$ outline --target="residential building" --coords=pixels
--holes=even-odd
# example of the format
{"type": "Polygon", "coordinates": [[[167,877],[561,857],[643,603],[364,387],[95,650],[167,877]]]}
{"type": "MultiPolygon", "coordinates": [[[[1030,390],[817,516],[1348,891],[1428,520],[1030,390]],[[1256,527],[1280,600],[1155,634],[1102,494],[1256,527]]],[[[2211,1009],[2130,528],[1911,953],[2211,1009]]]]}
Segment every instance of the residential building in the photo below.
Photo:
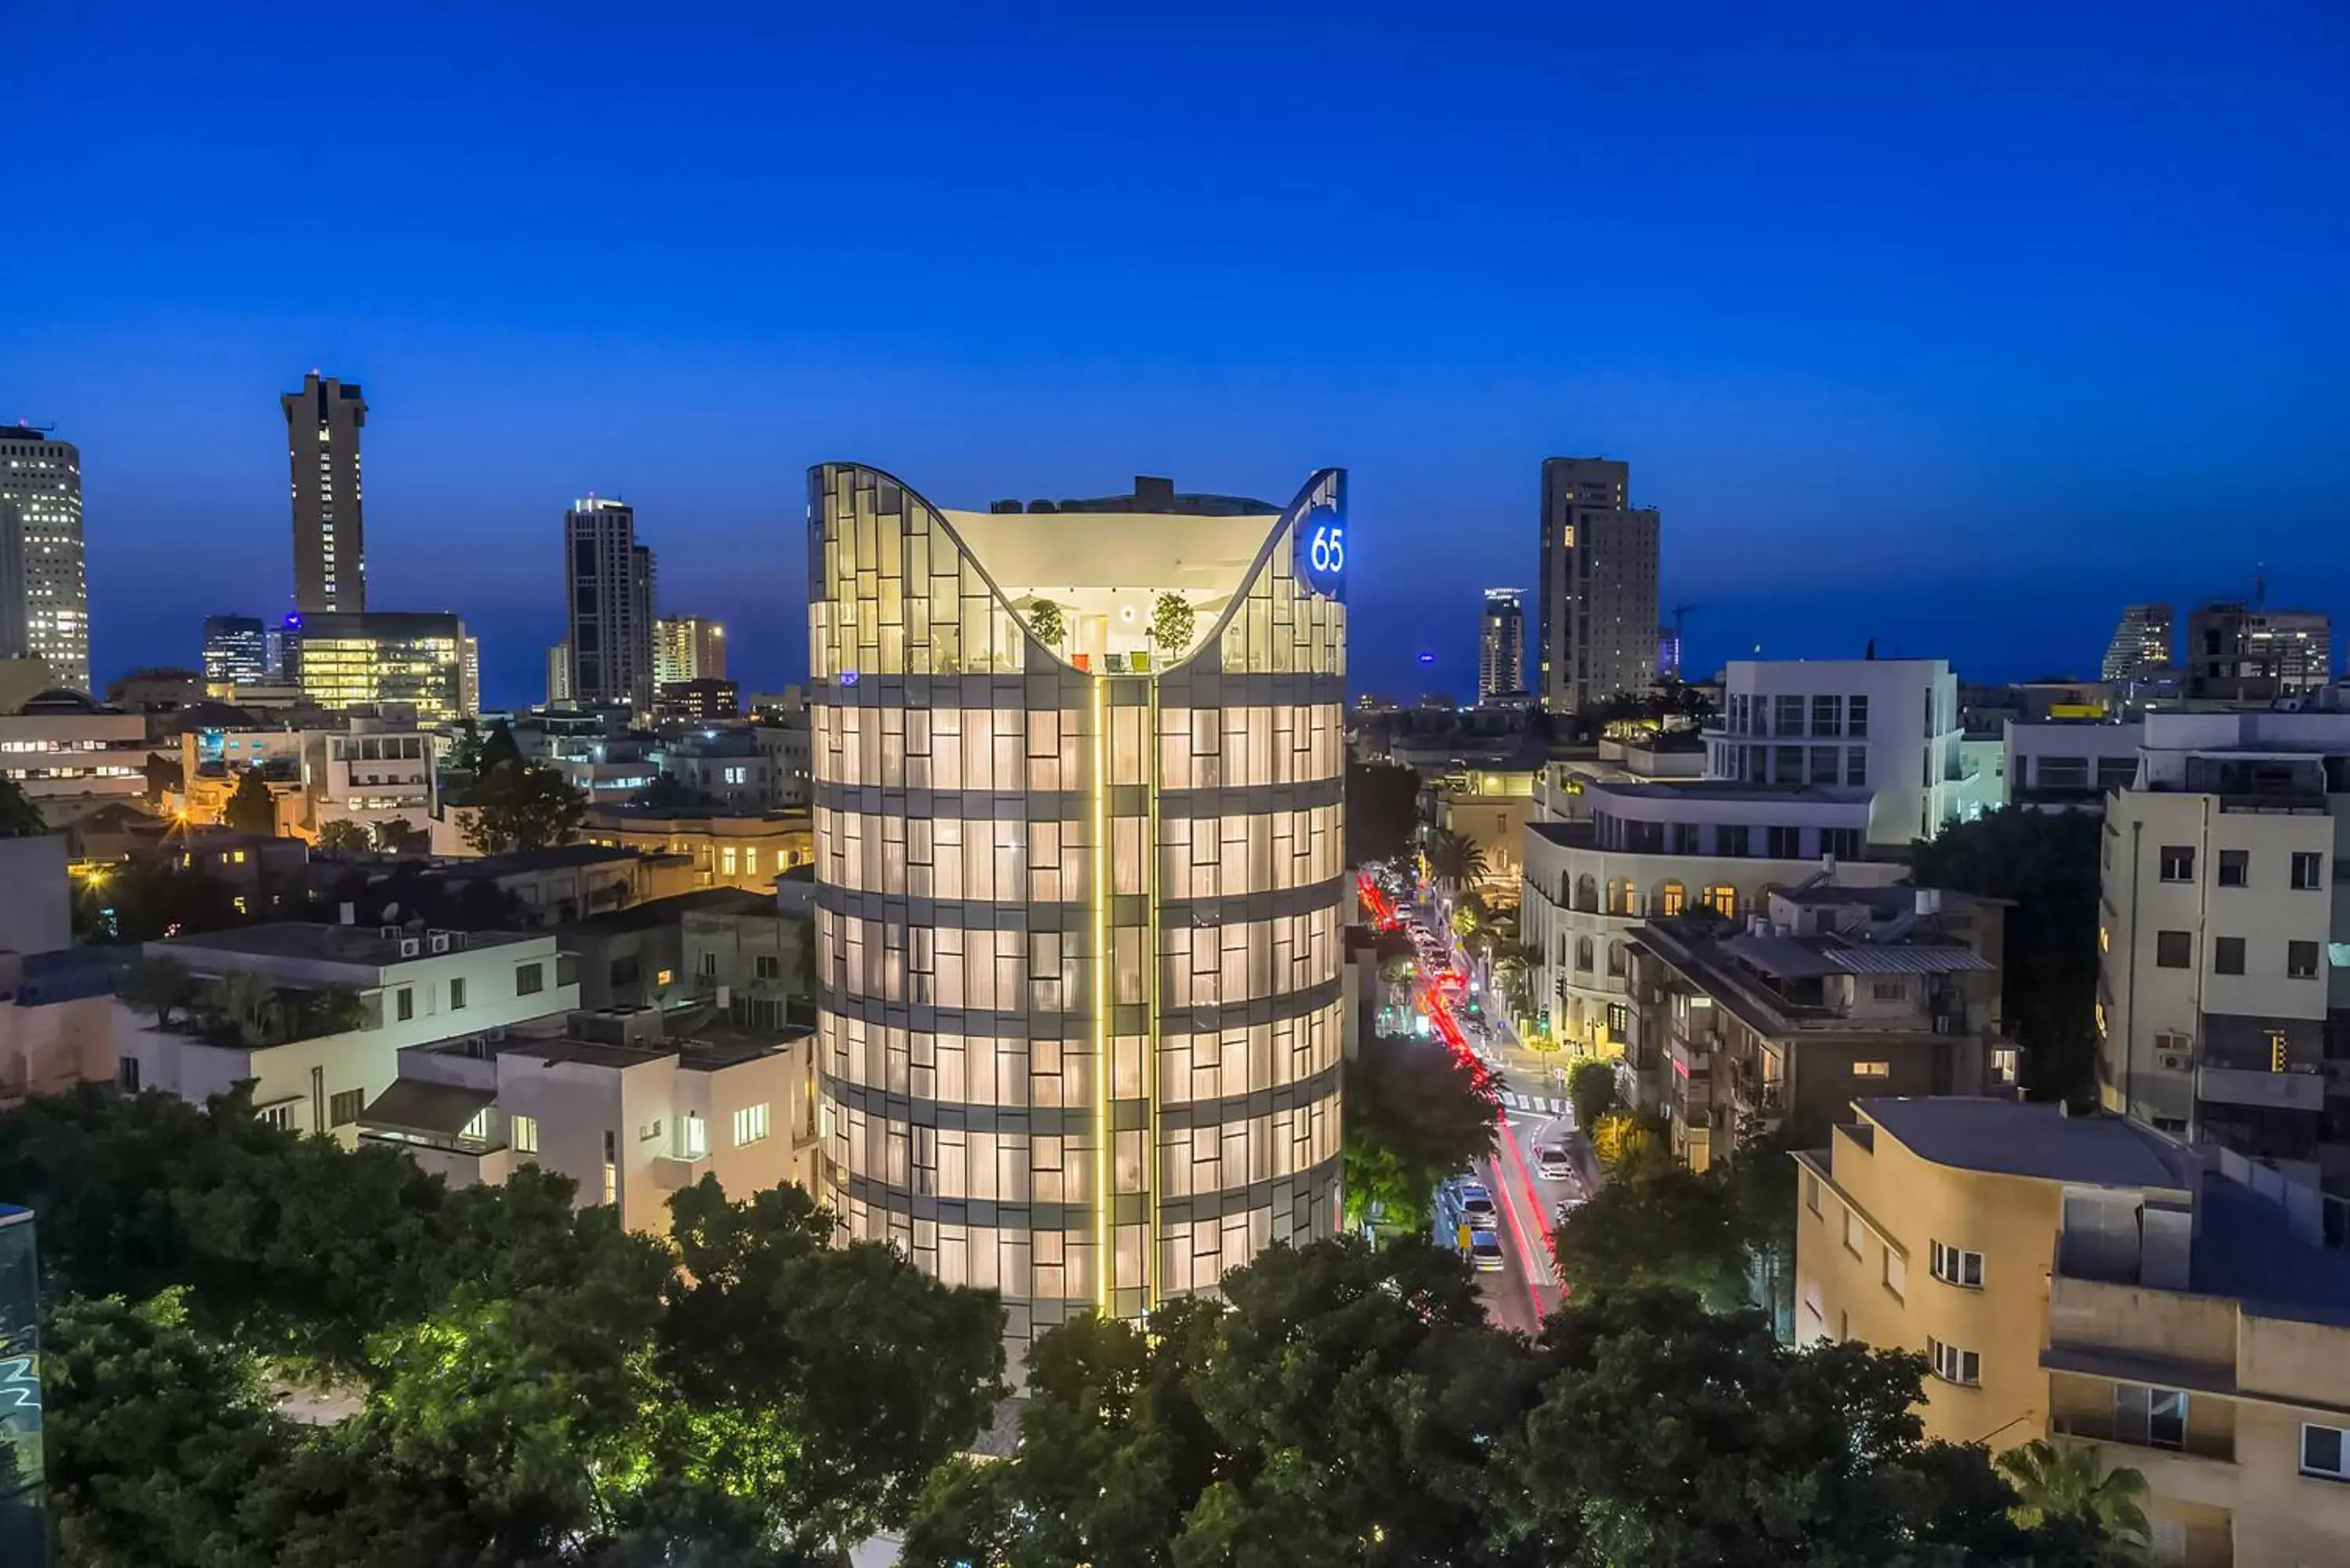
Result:
{"type": "Polygon", "coordinates": [[[1846,886],[1822,877],[1788,888],[1772,888],[1744,923],[1705,913],[1653,919],[1633,932],[1629,987],[1641,1105],[1669,1116],[1677,1156],[1699,1171],[1763,1133],[1783,1127],[1797,1140],[1818,1141],[1856,1094],[1979,1095],[2014,1078],[2014,1049],[2002,1035],[1999,971],[2004,909],[1999,902],[1929,888],[1846,886]]]}
{"type": "Polygon", "coordinates": [[[2196,700],[2266,704],[2280,698],[2320,690],[2331,682],[2331,631],[2329,616],[2309,611],[2276,610],[2237,603],[2214,603],[2199,607],[2189,616],[2187,651],[2188,697],[2196,700]]]}
{"type": "Polygon", "coordinates": [[[1485,873],[1476,889],[1490,902],[1506,906],[1517,901],[1523,875],[1525,829],[1536,815],[1535,771],[1528,769],[1461,770],[1423,792],[1423,797],[1432,796],[1430,816],[1440,829],[1457,835],[1481,852],[1485,873]]]}
{"type": "Polygon", "coordinates": [[[78,691],[91,692],[81,470],[76,446],[23,424],[0,428],[0,657],[27,656],[44,661],[60,684],[78,691]]]}
{"type": "MultiPolygon", "coordinates": [[[[522,923],[537,929],[681,894],[706,885],[688,857],[590,842],[584,842],[452,861],[440,868],[441,878],[452,895],[462,895],[469,883],[487,882],[514,898],[523,909],[522,923]]],[[[452,807],[451,816],[462,822],[461,810],[452,807]]]]}
{"type": "Polygon", "coordinates": [[[2350,912],[2340,907],[2335,873],[2346,855],[2342,824],[2350,813],[2350,713],[2260,711],[2185,712],[2155,710],[2145,716],[2137,783],[2106,797],[2096,1006],[2103,1104],[2194,1142],[2213,1142],[2281,1165],[2299,1180],[2350,1194],[2350,912]]]}
{"type": "Polygon", "coordinates": [[[1241,497],[1181,497],[1166,480],[1139,481],[1132,497],[985,513],[941,511],[888,474],[849,463],[811,471],[810,542],[820,1071],[827,1196],[852,1237],[897,1240],[927,1273],[1001,1292],[1015,1354],[1037,1333],[1091,1312],[1134,1319],[1167,1298],[1207,1289],[1269,1245],[1329,1235],[1339,1226],[1340,931],[1355,902],[1342,852],[1347,530],[1343,472],[1319,472],[1286,510],[1241,497]],[[1027,607],[1043,597],[1064,607],[1066,634],[1050,648],[1026,632],[1027,607]],[[1159,604],[1170,597],[1194,610],[1188,628],[1159,604]]]}
{"type": "Polygon", "coordinates": [[[1630,507],[1628,463],[1599,458],[1551,458],[1542,467],[1539,696],[1550,711],[1583,712],[1614,696],[1645,692],[1656,684],[1660,524],[1656,510],[1630,507]]]}
{"type": "Polygon", "coordinates": [[[733,720],[738,714],[738,688],[734,680],[706,678],[674,681],[660,686],[655,711],[661,718],[694,723],[712,723],[733,720]]]}
{"type": "Polygon", "coordinates": [[[1679,626],[1673,623],[1659,623],[1657,635],[1657,673],[1659,683],[1679,680],[1682,678],[1682,639],[1679,626]]]}
{"type": "MultiPolygon", "coordinates": [[[[1534,1030],[1584,1053],[1620,1060],[1630,1039],[1629,953],[1635,929],[1643,922],[1705,909],[1735,921],[1763,907],[1766,889],[1799,884],[1830,864],[1846,886],[1882,887],[1902,880],[1907,868],[1896,861],[1863,859],[1868,794],[1838,786],[1758,786],[1701,782],[1607,782],[1582,780],[1574,797],[1578,820],[1531,822],[1522,836],[1524,858],[1519,940],[1536,950],[1534,1030]]],[[[1620,1068],[1627,1097],[1643,1065],[1636,1056],[1620,1068]]],[[[1661,1070],[1660,1053],[1645,1067],[1661,1070]]]]}
{"type": "Polygon", "coordinates": [[[548,648],[546,658],[546,701],[548,708],[567,707],[572,702],[570,647],[567,639],[548,648]]]}
{"type": "Polygon", "coordinates": [[[689,615],[660,618],[653,623],[653,679],[657,691],[676,682],[723,679],[726,674],[726,653],[723,625],[707,618],[689,615]]]}
{"type": "Polygon", "coordinates": [[[772,761],[748,729],[695,732],[670,744],[664,752],[666,771],[699,800],[741,815],[762,815],[775,793],[770,774],[772,761]]]}
{"type": "Polygon", "coordinates": [[[469,634],[463,638],[461,658],[461,680],[460,711],[463,717],[478,717],[481,711],[480,649],[478,638],[469,634]]]}
{"type": "Polygon", "coordinates": [[[1963,750],[1956,678],[1945,659],[1731,661],[1726,665],[1724,701],[1719,725],[1706,732],[1709,776],[1748,783],[1802,784],[1868,789],[1872,796],[1867,841],[1896,846],[1936,836],[1945,826],[1981,810],[1963,750]]]}
{"type": "Polygon", "coordinates": [[[2128,1468],[2146,1479],[2152,1561],[2194,1568],[2286,1568],[2340,1560],[2350,1528],[2350,1254],[2323,1246],[2303,1193],[2232,1155],[2212,1158],[2131,1120],[2004,1098],[1860,1098],[1820,1150],[1802,1153],[1795,1264],[1799,1342],[1842,1339],[1926,1355],[1931,1366],[1920,1414],[1929,1438],[2007,1449],[2035,1438],[2096,1450],[2099,1471],[2128,1468]]]}
{"type": "Polygon", "coordinates": [[[47,1499],[42,1420],[42,1290],[33,1210],[0,1203],[0,1365],[9,1368],[8,1378],[29,1386],[11,1389],[11,1397],[0,1405],[0,1449],[13,1462],[0,1466],[0,1562],[37,1566],[46,1561],[52,1532],[47,1499]]]}
{"type": "Polygon", "coordinates": [[[2176,613],[2171,604],[2126,605],[2103,659],[2101,677],[2109,683],[2140,680],[2172,666],[2176,613]]]}
{"type": "Polygon", "coordinates": [[[1490,588],[1486,590],[1481,628],[1478,699],[1481,705],[1501,698],[1526,694],[1523,591],[1515,588],[1490,588]]]}
{"type": "Polygon", "coordinates": [[[68,836],[54,832],[0,836],[0,951],[44,953],[68,947],[72,940],[68,836]]]}
{"type": "Polygon", "coordinates": [[[737,812],[718,806],[669,810],[598,805],[591,809],[580,833],[584,842],[682,857],[690,864],[695,886],[768,890],[776,876],[792,867],[814,863],[816,857],[816,824],[808,814],[737,812]]]}
{"type": "Polygon", "coordinates": [[[62,947],[47,951],[0,950],[0,1111],[20,1104],[27,1097],[61,1093],[85,1082],[110,1083],[115,1075],[112,1027],[114,971],[111,952],[100,947],[62,947]]]}
{"type": "Polygon", "coordinates": [[[564,644],[569,655],[568,689],[571,701],[585,707],[631,707],[640,712],[650,710],[654,693],[653,641],[654,571],[650,550],[636,543],[634,510],[628,504],[591,495],[576,503],[566,517],[568,631],[564,644]]]}
{"type": "Polygon", "coordinates": [[[132,711],[169,715],[209,701],[203,675],[198,670],[173,667],[142,667],[108,683],[104,699],[109,705],[132,711]]]}
{"type": "Polygon", "coordinates": [[[269,675],[265,630],[258,617],[222,615],[205,618],[202,660],[203,680],[213,695],[224,699],[234,686],[264,684],[269,675]]]}
{"type": "Polygon", "coordinates": [[[751,731],[756,749],[767,763],[766,779],[768,793],[764,803],[769,810],[806,811],[812,804],[812,763],[808,716],[804,707],[795,713],[777,713],[754,723],[751,731]]]}
{"type": "Polygon", "coordinates": [[[715,1001],[738,1023],[748,1027],[780,1029],[815,1019],[815,934],[812,910],[786,909],[784,897],[733,893],[687,908],[683,919],[683,967],[681,981],[687,995],[698,1001],[715,1001]]]}
{"type": "Polygon", "coordinates": [[[581,1007],[590,1011],[671,1006],[690,996],[703,997],[705,989],[691,986],[685,952],[685,922],[691,913],[709,908],[733,914],[746,910],[774,918],[774,896],[730,888],[701,889],[643,901],[609,912],[586,915],[557,926],[556,933],[579,981],[581,1007]]]}
{"type": "Polygon", "coordinates": [[[2035,722],[2009,720],[2003,724],[2002,742],[2007,795],[2011,805],[2039,810],[2102,809],[2108,792],[2131,787],[2137,776],[2143,725],[2139,722],[2109,722],[2097,720],[2057,719],[2035,722]]]}
{"type": "Polygon", "coordinates": [[[304,696],[325,710],[342,711],[396,703],[412,707],[420,720],[428,724],[452,724],[465,714],[463,659],[467,638],[462,619],[450,613],[380,611],[362,614],[308,614],[287,620],[285,647],[289,676],[297,682],[304,696]]]}
{"type": "Polygon", "coordinates": [[[150,957],[169,955],[202,981],[244,973],[261,976],[275,993],[263,1042],[177,1014],[170,1025],[117,1004],[114,1042],[120,1080],[127,1089],[160,1089],[199,1105],[250,1080],[255,1114],[275,1127],[355,1142],[361,1108],[390,1086],[400,1053],[409,1046],[495,1032],[577,1007],[577,987],[553,934],[475,933],[283,922],[145,943],[150,957]],[[329,997],[356,994],[356,1018],[328,1006],[329,997]]]}
{"type": "Polygon", "coordinates": [[[788,1181],[814,1182],[819,1145],[811,1033],[744,1029],[707,1007],[668,1012],[648,1008],[579,1012],[495,1037],[445,1042],[401,1052],[397,1079],[368,1103],[359,1120],[364,1140],[396,1147],[455,1185],[504,1182],[520,1165],[535,1164],[573,1179],[579,1206],[610,1205],[629,1229],[665,1235],[672,1195],[709,1174],[732,1198],[745,1199],[788,1181]]]}
{"type": "Polygon", "coordinates": [[[151,754],[145,717],[101,705],[78,690],[61,690],[33,698],[14,714],[0,714],[0,774],[16,783],[55,828],[104,804],[143,796],[146,789],[144,769],[151,754]]]}
{"type": "Polygon", "coordinates": [[[307,375],[300,389],[280,397],[289,435],[296,612],[304,617],[363,614],[367,609],[360,435],[369,410],[359,387],[313,372],[307,375]]]}

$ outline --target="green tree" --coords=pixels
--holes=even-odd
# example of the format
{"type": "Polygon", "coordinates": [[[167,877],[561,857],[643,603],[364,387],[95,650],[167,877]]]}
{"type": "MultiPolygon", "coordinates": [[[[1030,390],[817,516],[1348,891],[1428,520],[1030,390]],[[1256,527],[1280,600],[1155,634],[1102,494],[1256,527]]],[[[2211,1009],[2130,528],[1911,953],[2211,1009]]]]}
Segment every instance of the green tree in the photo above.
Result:
{"type": "Polygon", "coordinates": [[[1673,1162],[1669,1126],[1656,1115],[1618,1108],[1607,1112],[1584,1129],[1602,1167],[1615,1178],[1673,1162]]]}
{"type": "Polygon", "coordinates": [[[1434,828],[1428,835],[1426,851],[1432,877],[1439,881],[1450,883],[1457,888],[1470,888],[1484,881],[1490,869],[1482,847],[1471,839],[1451,829],[1434,828]]]}
{"type": "Polygon", "coordinates": [[[2012,807],[1946,827],[1934,840],[1912,845],[1914,883],[2007,900],[2002,961],[2005,1026],[2023,1050],[2023,1083],[2031,1097],[2080,1103],[2095,1096],[2095,996],[2098,970],[2101,818],[2090,813],[2044,812],[2012,807]]]}
{"type": "Polygon", "coordinates": [[[210,1032],[221,1035],[228,1042],[251,1050],[279,1044],[286,1038],[286,1011],[276,987],[267,976],[255,971],[233,971],[203,983],[195,1003],[210,1032]]]}
{"type": "Polygon", "coordinates": [[[0,774],[0,837],[16,837],[40,836],[48,832],[48,826],[40,810],[15,780],[0,774]]]}
{"type": "Polygon", "coordinates": [[[430,831],[418,826],[404,817],[393,817],[375,823],[371,830],[373,846],[378,852],[390,856],[419,856],[430,852],[430,831]]]}
{"type": "Polygon", "coordinates": [[[275,798],[260,768],[249,767],[243,771],[224,808],[224,819],[227,826],[244,833],[263,836],[275,836],[277,825],[275,798]]]}
{"type": "Polygon", "coordinates": [[[1555,1234],[1554,1244],[1562,1277],[1580,1302],[1586,1294],[1638,1286],[1669,1286],[1690,1293],[1714,1311],[1730,1311],[1748,1304],[1748,1259],[1734,1210],[1714,1181],[1666,1160],[1618,1172],[1574,1211],[1555,1234]]]}
{"type": "Polygon", "coordinates": [[[1412,768],[1388,763],[1349,761],[1345,774],[1345,822],[1347,861],[1353,867],[1409,856],[1418,826],[1419,775],[1412,768]]]}
{"type": "Polygon", "coordinates": [[[461,717],[444,760],[450,771],[469,774],[479,772],[484,738],[476,717],[469,714],[461,717]]]}
{"type": "Polygon", "coordinates": [[[1567,1096],[1577,1127],[1588,1132],[1597,1127],[1602,1117],[1619,1105],[1617,1073],[1613,1063],[1596,1060],[1578,1061],[1567,1077],[1567,1096]]]}
{"type": "Polygon", "coordinates": [[[124,964],[118,980],[117,995],[126,1005],[154,1016],[160,1027],[171,1028],[174,1012],[192,1005],[196,996],[196,983],[184,964],[166,952],[150,956],[141,950],[134,950],[124,964]]]}
{"type": "Polygon", "coordinates": [[[372,840],[366,827],[355,821],[345,819],[328,822],[318,831],[317,847],[323,850],[348,852],[363,852],[370,848],[372,840]]]}
{"type": "Polygon", "coordinates": [[[2144,1548],[2152,1534],[2144,1507],[2149,1487],[2139,1470],[2121,1467],[2101,1472],[2098,1450],[2092,1445],[2060,1449],[2044,1439],[2035,1439],[1999,1454],[1993,1462],[2016,1488],[2019,1500],[2013,1514],[2018,1522],[2030,1527],[2067,1517],[2092,1522],[2100,1533],[2126,1546],[2144,1548]]]}
{"type": "Polygon", "coordinates": [[[1028,629],[1034,638],[1047,648],[1057,651],[1066,634],[1066,621],[1064,608],[1054,600],[1040,597],[1030,600],[1028,615],[1028,629]]]}
{"type": "Polygon", "coordinates": [[[1161,593],[1155,600],[1149,624],[1150,638],[1163,659],[1170,660],[1179,658],[1190,648],[1196,628],[1196,612],[1189,601],[1178,593],[1161,593]]]}
{"type": "Polygon", "coordinates": [[[479,856],[542,848],[568,843],[585,816],[587,798],[553,769],[506,764],[496,767],[474,792],[470,804],[476,808],[465,824],[463,835],[467,845],[479,856]]]}
{"type": "Polygon", "coordinates": [[[160,807],[167,792],[180,791],[185,787],[184,770],[179,760],[151,752],[142,766],[145,784],[144,797],[151,805],[160,807]]]}
{"type": "Polygon", "coordinates": [[[495,722],[482,739],[472,771],[479,777],[484,777],[509,764],[518,768],[525,763],[509,722],[501,719],[495,722]]]}
{"type": "Polygon", "coordinates": [[[1387,1225],[1407,1231],[1424,1229],[1438,1184],[1491,1152],[1499,1104],[1492,1080],[1443,1049],[1404,1039],[1375,1037],[1363,1040],[1358,1054],[1343,1067],[1342,1187],[1350,1220],[1359,1221],[1375,1214],[1387,1225]]]}

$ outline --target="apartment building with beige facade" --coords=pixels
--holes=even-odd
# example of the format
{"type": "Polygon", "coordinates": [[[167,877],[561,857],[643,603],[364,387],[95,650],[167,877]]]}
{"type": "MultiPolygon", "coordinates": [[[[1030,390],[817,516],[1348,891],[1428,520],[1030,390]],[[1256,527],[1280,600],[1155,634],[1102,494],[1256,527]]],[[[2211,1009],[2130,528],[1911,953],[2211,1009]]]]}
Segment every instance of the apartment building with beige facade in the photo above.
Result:
{"type": "Polygon", "coordinates": [[[2004,1449],[2035,1438],[2096,1449],[2102,1469],[2132,1468],[2147,1480],[2152,1560],[2186,1568],[2297,1568],[2345,1561],[2350,1544],[2350,1254],[2325,1248],[2306,1195],[2267,1168],[2187,1145],[2127,1118],[1991,1097],[1858,1099],[1822,1148],[1799,1155],[1795,1314],[1798,1342],[1846,1339],[1925,1355],[1929,1365],[1921,1415],[1929,1437],[2004,1449]]]}

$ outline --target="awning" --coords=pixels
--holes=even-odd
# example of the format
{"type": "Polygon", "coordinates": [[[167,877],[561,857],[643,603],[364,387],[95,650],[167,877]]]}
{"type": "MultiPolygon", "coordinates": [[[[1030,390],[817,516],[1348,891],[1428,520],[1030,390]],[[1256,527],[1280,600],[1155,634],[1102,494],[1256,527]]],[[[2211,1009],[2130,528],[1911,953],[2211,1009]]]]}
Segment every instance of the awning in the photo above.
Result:
{"type": "Polygon", "coordinates": [[[496,1094],[490,1090],[405,1078],[398,1080],[363,1111],[359,1121],[366,1126],[452,1137],[461,1133],[484,1108],[494,1103],[496,1094]]]}

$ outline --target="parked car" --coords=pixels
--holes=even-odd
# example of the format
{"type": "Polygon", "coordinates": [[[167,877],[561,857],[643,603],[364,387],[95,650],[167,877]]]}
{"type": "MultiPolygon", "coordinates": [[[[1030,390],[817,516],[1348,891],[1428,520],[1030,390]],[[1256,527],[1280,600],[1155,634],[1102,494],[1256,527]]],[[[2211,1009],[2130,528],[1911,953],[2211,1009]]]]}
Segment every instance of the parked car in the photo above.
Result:
{"type": "Polygon", "coordinates": [[[1497,1220],[1497,1211],[1492,1196],[1480,1183],[1462,1183],[1458,1194],[1458,1201],[1461,1211],[1465,1220],[1473,1225],[1490,1226],[1497,1220]]]}
{"type": "Polygon", "coordinates": [[[1536,1148],[1534,1158],[1536,1171],[1542,1178],[1552,1179],[1568,1179],[1575,1176],[1575,1172],[1567,1149],[1561,1146],[1543,1146],[1536,1148]]]}
{"type": "Polygon", "coordinates": [[[1501,1272],[1504,1266],[1502,1248],[1497,1233],[1489,1230],[1476,1230],[1471,1234],[1470,1255],[1473,1270],[1477,1272],[1501,1272]]]}

